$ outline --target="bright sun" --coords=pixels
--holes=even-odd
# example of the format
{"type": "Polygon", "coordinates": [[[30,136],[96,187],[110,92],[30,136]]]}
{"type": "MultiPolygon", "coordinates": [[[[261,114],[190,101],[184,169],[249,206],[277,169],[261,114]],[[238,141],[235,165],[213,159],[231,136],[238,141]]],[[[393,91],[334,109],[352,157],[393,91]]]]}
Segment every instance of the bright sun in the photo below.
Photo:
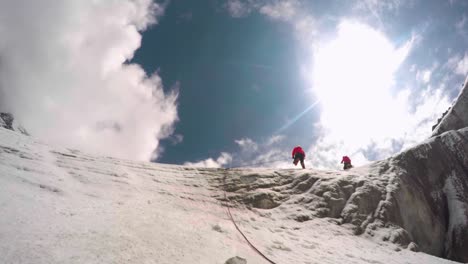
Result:
{"type": "Polygon", "coordinates": [[[321,124],[338,140],[344,141],[348,144],[365,144],[369,139],[376,140],[381,139],[396,132],[395,129],[400,129],[398,125],[398,117],[407,113],[405,109],[398,108],[398,101],[390,97],[390,89],[393,84],[394,74],[407,55],[411,46],[411,41],[398,49],[381,33],[365,25],[347,21],[339,24],[336,38],[319,46],[314,53],[313,88],[320,101],[322,108],[321,124]]]}

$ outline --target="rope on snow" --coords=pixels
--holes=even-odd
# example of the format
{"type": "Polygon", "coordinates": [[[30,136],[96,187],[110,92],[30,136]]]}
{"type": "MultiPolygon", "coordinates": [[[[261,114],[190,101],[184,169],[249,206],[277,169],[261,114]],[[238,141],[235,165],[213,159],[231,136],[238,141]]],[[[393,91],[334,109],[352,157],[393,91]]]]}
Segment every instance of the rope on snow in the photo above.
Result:
{"type": "Polygon", "coordinates": [[[252,244],[246,236],[240,229],[236,223],[234,219],[230,210],[230,206],[227,197],[226,188],[226,184],[227,170],[229,169],[225,169],[225,171],[223,179],[223,184],[224,184],[223,188],[224,194],[224,198],[226,202],[226,205],[227,209],[230,219],[239,233],[240,233],[247,242],[251,248],[255,251],[266,260],[270,263],[272,264],[276,264],[276,263],[263,254],[263,253],[252,244]]]}

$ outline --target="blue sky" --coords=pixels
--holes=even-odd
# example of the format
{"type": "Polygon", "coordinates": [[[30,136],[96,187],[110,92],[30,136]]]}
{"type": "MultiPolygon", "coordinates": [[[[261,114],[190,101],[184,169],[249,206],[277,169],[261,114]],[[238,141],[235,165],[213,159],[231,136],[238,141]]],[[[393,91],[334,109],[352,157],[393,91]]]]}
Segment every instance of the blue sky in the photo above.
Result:
{"type": "MultiPolygon", "coordinates": [[[[298,71],[300,54],[293,34],[286,25],[276,25],[257,14],[240,19],[232,18],[222,5],[217,5],[205,0],[205,5],[197,4],[187,5],[185,1],[174,1],[167,7],[165,15],[159,25],[144,33],[142,46],[136,53],[134,61],[142,64],[147,71],[158,71],[167,88],[177,86],[179,90],[178,111],[180,120],[176,127],[175,134],[163,143],[164,153],[158,161],[170,163],[180,163],[218,155],[223,151],[233,152],[240,149],[234,141],[249,138],[259,141],[266,140],[283,125],[287,118],[296,115],[309,105],[310,101],[305,95],[307,86],[302,82],[298,71]],[[182,141],[178,143],[177,135],[183,135],[182,141]]],[[[291,127],[291,131],[297,129],[301,130],[288,136],[297,141],[305,137],[308,142],[312,140],[312,123],[291,127]]],[[[305,117],[314,119],[312,111],[305,117]]]]}
{"type": "Polygon", "coordinates": [[[349,0],[210,0],[198,1],[176,0],[166,1],[140,0],[94,1],[17,0],[0,2],[0,111],[12,112],[18,121],[33,135],[43,141],[92,153],[131,159],[200,166],[241,166],[254,165],[291,168],[290,150],[299,144],[307,151],[306,166],[317,168],[338,168],[343,155],[349,155],[356,166],[390,156],[430,137],[432,126],[457,96],[468,72],[468,2],[464,0],[349,0]]]}
{"type": "MultiPolygon", "coordinates": [[[[162,142],[163,153],[157,161],[166,163],[207,162],[213,165],[219,157],[232,157],[231,166],[259,163],[266,166],[288,162],[290,149],[296,145],[301,145],[308,150],[312,165],[331,167],[338,165],[342,155],[354,155],[361,163],[389,156],[430,135],[430,127],[458,93],[467,73],[467,59],[468,30],[467,19],[468,1],[254,1],[180,1],[174,0],[169,3],[159,24],[144,32],[142,45],[132,61],[141,64],[147,72],[158,71],[167,89],[178,88],[178,122],[173,135],[162,142]],[[366,46],[366,34],[381,34],[395,50],[406,48],[405,54],[382,80],[381,87],[357,88],[365,75],[357,76],[350,86],[334,88],[332,97],[340,97],[344,90],[360,93],[361,100],[351,103],[331,100],[333,111],[341,111],[339,119],[358,120],[361,116],[346,116],[350,109],[373,100],[370,91],[386,93],[390,97],[406,96],[407,104],[369,105],[367,111],[377,111],[380,106],[393,108],[382,110],[390,115],[399,111],[393,107],[402,107],[400,115],[413,123],[399,130],[380,137],[373,134],[381,131],[365,127],[365,123],[374,122],[374,117],[362,116],[363,120],[349,122],[349,126],[356,124],[358,128],[343,127],[333,133],[352,135],[327,139],[327,129],[321,127],[321,116],[325,106],[320,101],[306,113],[300,114],[322,98],[313,80],[315,68],[323,65],[313,65],[319,49],[338,37],[339,26],[348,23],[367,31],[362,36],[355,32],[356,45],[366,46]],[[357,145],[350,141],[357,137],[357,145]]],[[[348,67],[359,66],[359,56],[349,63],[333,57],[329,72],[344,62],[348,67]]],[[[341,76],[340,68],[332,78],[345,79],[333,85],[346,85],[348,76],[341,76]]],[[[349,49],[341,52],[354,53],[351,43],[349,49]]],[[[379,86],[379,81],[363,84],[379,86]]],[[[399,126],[398,121],[389,125],[399,126]]],[[[371,39],[368,48],[373,49],[371,39]]],[[[370,59],[369,63],[381,63],[370,59]]],[[[391,64],[383,59],[382,64],[391,64]]],[[[366,65],[371,69],[376,65],[366,65]]]]}

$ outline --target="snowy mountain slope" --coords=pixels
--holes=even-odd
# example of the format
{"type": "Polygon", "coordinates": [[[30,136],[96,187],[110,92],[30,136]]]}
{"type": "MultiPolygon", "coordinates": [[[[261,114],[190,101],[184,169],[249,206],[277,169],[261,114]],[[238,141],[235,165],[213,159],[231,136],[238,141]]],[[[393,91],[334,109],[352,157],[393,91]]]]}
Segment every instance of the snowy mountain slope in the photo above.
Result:
{"type": "Polygon", "coordinates": [[[0,263],[220,263],[233,256],[240,255],[258,263],[263,262],[236,234],[226,218],[225,210],[212,196],[213,191],[208,189],[205,179],[199,171],[183,167],[133,162],[109,158],[89,156],[76,151],[52,149],[29,138],[1,128],[0,133],[0,225],[0,263]],[[216,226],[225,226],[222,233],[217,231],[216,226]]]}
{"type": "Polygon", "coordinates": [[[105,157],[90,156],[75,150],[52,148],[20,133],[0,128],[0,222],[0,263],[232,263],[268,263],[248,245],[229,218],[223,192],[225,186],[233,218],[245,235],[259,250],[276,263],[452,263],[447,260],[405,249],[382,238],[397,228],[388,228],[389,232],[376,228],[375,234],[358,231],[356,222],[374,207],[363,196],[374,195],[374,189],[383,189],[389,180],[379,176],[381,163],[347,172],[306,170],[240,169],[233,170],[213,169],[199,169],[180,166],[136,162],[105,157]],[[338,219],[343,212],[350,216],[349,221],[338,219]],[[360,208],[354,208],[352,204],[359,204],[360,208]],[[353,199],[362,202],[350,203],[353,199]]]}
{"type": "MultiPolygon", "coordinates": [[[[226,179],[226,186],[230,199],[244,205],[248,208],[275,218],[277,222],[288,221],[287,227],[312,221],[316,223],[317,218],[323,218],[332,223],[340,225],[353,234],[368,238],[379,244],[388,242],[394,244],[395,249],[405,248],[459,261],[468,262],[468,133],[468,128],[447,132],[439,137],[429,139],[417,146],[391,158],[346,172],[336,171],[318,171],[296,172],[296,177],[291,177],[294,171],[229,170],[226,179]]],[[[289,248],[298,248],[297,244],[289,248]]]]}
{"type": "Polygon", "coordinates": [[[376,241],[387,241],[408,249],[421,251],[437,256],[468,263],[468,81],[454,105],[438,125],[432,137],[416,146],[397,155],[362,168],[356,168],[348,173],[318,171],[314,173],[300,176],[299,180],[285,181],[285,175],[271,175],[267,177],[254,171],[251,175],[241,176],[227,182],[226,188],[232,191],[231,198],[249,207],[270,209],[270,213],[278,208],[282,213],[274,214],[301,222],[325,217],[343,226],[348,226],[356,234],[371,238],[376,241]],[[328,174],[334,174],[332,178],[322,178],[328,174]]]}

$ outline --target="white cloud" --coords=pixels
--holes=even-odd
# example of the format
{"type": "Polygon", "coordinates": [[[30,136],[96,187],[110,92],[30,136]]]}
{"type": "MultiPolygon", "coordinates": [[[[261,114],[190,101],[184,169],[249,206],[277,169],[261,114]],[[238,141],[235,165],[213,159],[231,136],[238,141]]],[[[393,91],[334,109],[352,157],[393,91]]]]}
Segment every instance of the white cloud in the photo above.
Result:
{"type": "Polygon", "coordinates": [[[223,165],[229,164],[232,160],[232,156],[228,153],[223,152],[219,158],[218,156],[217,162],[218,164],[223,165]]]}
{"type": "Polygon", "coordinates": [[[460,61],[461,60],[461,56],[458,54],[456,54],[448,59],[447,61],[443,66],[443,68],[453,71],[456,69],[457,65],[460,61]]]}
{"type": "Polygon", "coordinates": [[[310,41],[318,34],[317,26],[317,22],[311,15],[304,12],[303,2],[298,0],[241,0],[227,0],[225,7],[232,17],[242,17],[256,11],[272,19],[288,23],[294,28],[298,37],[299,38],[304,41],[310,41]]]}
{"type": "Polygon", "coordinates": [[[313,16],[306,12],[302,2],[297,0],[284,0],[282,1],[270,1],[264,4],[259,8],[259,12],[264,15],[272,19],[288,23],[294,28],[296,34],[299,41],[306,43],[310,43],[314,40],[318,33],[318,28],[316,19],[313,16]]]}
{"type": "Polygon", "coordinates": [[[236,140],[235,139],[235,143],[239,145],[240,146],[242,151],[254,152],[257,151],[258,147],[257,143],[256,143],[252,140],[248,138],[242,138],[244,139],[236,140]]]}
{"type": "Polygon", "coordinates": [[[465,53],[464,57],[458,63],[455,70],[456,73],[461,75],[466,76],[468,73],[468,53],[465,53]]]}
{"type": "Polygon", "coordinates": [[[400,8],[414,6],[417,0],[383,0],[385,1],[379,0],[358,0],[353,8],[356,10],[363,10],[367,11],[376,18],[380,20],[383,13],[390,12],[397,12],[400,8]]]}
{"type": "Polygon", "coordinates": [[[386,27],[386,24],[384,23],[382,18],[389,14],[393,14],[397,13],[403,7],[413,7],[418,0],[358,0],[355,1],[354,10],[358,11],[362,11],[361,16],[369,18],[374,18],[380,27],[386,27]]]}
{"type": "Polygon", "coordinates": [[[175,145],[179,144],[179,143],[183,142],[184,136],[181,134],[175,134],[170,137],[170,139],[172,144],[175,145]]]}
{"type": "Polygon", "coordinates": [[[340,162],[343,156],[349,156],[352,160],[352,164],[355,166],[359,166],[368,163],[369,161],[363,154],[362,149],[350,147],[350,144],[342,140],[336,140],[335,138],[323,136],[312,146],[310,146],[306,153],[309,154],[307,158],[314,167],[318,169],[329,169],[331,168],[338,169],[342,166],[340,162]]]}
{"type": "MultiPolygon", "coordinates": [[[[411,72],[415,72],[415,79],[424,85],[426,85],[430,87],[431,83],[431,79],[433,75],[433,73],[437,72],[438,69],[440,65],[437,61],[433,62],[433,63],[431,67],[418,70],[416,65],[414,64],[412,65],[410,70],[411,72]]],[[[412,49],[415,49],[415,46],[413,45],[412,49]]]]}
{"type": "Polygon", "coordinates": [[[247,138],[235,141],[241,148],[240,152],[234,155],[234,162],[236,166],[254,166],[277,167],[281,164],[285,165],[285,161],[288,161],[289,154],[289,150],[284,150],[282,147],[277,145],[284,140],[286,136],[280,135],[275,135],[270,137],[263,141],[257,143],[251,139],[247,138]]]}
{"type": "MultiPolygon", "coordinates": [[[[267,1],[259,8],[259,12],[269,17],[292,25],[299,41],[304,48],[303,75],[310,83],[320,101],[322,111],[320,123],[316,124],[322,135],[315,144],[307,149],[308,157],[314,167],[325,168],[339,168],[342,155],[350,155],[357,166],[367,163],[368,159],[383,158],[422,140],[430,135],[432,126],[437,118],[450,104],[441,87],[434,89],[431,83],[432,76],[438,65],[418,71],[416,64],[411,69],[422,83],[429,87],[423,94],[412,95],[421,99],[416,106],[410,99],[410,86],[394,97],[389,90],[394,89],[396,72],[409,54],[422,40],[422,36],[414,33],[407,42],[397,48],[381,32],[369,26],[350,21],[339,26],[337,40],[330,40],[330,34],[318,34],[319,22],[303,8],[300,1],[292,0],[284,1],[267,1]]],[[[356,7],[371,11],[379,20],[383,12],[396,12],[403,6],[413,5],[415,1],[392,0],[388,1],[366,0],[356,7]]],[[[272,160],[269,156],[265,159],[256,157],[254,161],[272,160]]],[[[461,63],[456,62],[454,69],[461,63]]],[[[272,157],[281,157],[273,153],[272,157]]],[[[311,103],[318,98],[311,98],[311,103]]]]}
{"type": "Polygon", "coordinates": [[[457,33],[466,39],[468,39],[468,34],[467,27],[466,27],[468,23],[468,18],[466,14],[463,14],[462,18],[455,24],[455,26],[457,33]]]}
{"type": "Polygon", "coordinates": [[[212,158],[207,159],[202,161],[191,163],[193,162],[187,162],[183,164],[186,166],[200,167],[215,168],[219,168],[223,167],[223,166],[231,163],[232,159],[232,158],[231,154],[224,152],[222,152],[220,156],[215,160],[212,158]]]}
{"type": "Polygon", "coordinates": [[[429,70],[425,70],[427,71],[424,71],[422,78],[423,82],[425,83],[429,83],[431,76],[431,71],[429,70]]]}
{"type": "Polygon", "coordinates": [[[282,1],[276,1],[262,6],[259,11],[260,13],[272,18],[289,22],[290,20],[294,18],[298,15],[298,11],[300,7],[300,3],[298,1],[294,0],[284,0],[282,1]]]}
{"type": "MultiPolygon", "coordinates": [[[[390,90],[393,86],[396,71],[414,46],[413,38],[400,47],[396,47],[381,33],[366,25],[348,21],[344,21],[338,28],[338,33],[336,39],[324,42],[314,51],[315,66],[311,80],[312,86],[321,102],[322,110],[319,127],[322,131],[322,136],[315,145],[309,149],[313,152],[319,152],[316,161],[317,166],[330,167],[344,155],[360,157],[366,150],[377,150],[380,154],[370,158],[381,158],[394,152],[393,142],[398,142],[405,147],[420,141],[431,134],[431,122],[450,105],[448,99],[438,90],[432,91],[428,90],[422,96],[421,104],[415,106],[416,112],[411,112],[412,106],[409,90],[403,90],[396,97],[391,95],[390,90]]],[[[421,82],[429,83],[431,75],[431,69],[419,72],[421,82]]],[[[366,162],[366,159],[358,158],[359,162],[366,162]]]]}
{"type": "Polygon", "coordinates": [[[272,136],[267,140],[266,145],[269,146],[273,145],[282,141],[286,138],[285,137],[284,135],[276,135],[272,136]]]}
{"type": "Polygon", "coordinates": [[[463,57],[459,54],[456,54],[449,58],[445,64],[444,63],[443,68],[455,73],[456,74],[464,76],[467,76],[468,72],[468,53],[465,53],[463,57]]]}
{"type": "Polygon", "coordinates": [[[466,25],[468,21],[467,16],[465,15],[463,15],[461,19],[457,22],[455,26],[457,30],[461,30],[462,31],[464,30],[466,25]]]}
{"type": "Polygon", "coordinates": [[[374,12],[391,11],[393,11],[399,9],[405,2],[409,2],[411,1],[395,0],[388,0],[384,1],[380,0],[362,0],[357,2],[357,8],[366,8],[374,12]]]}
{"type": "Polygon", "coordinates": [[[291,157],[290,158],[291,149],[284,149],[284,146],[278,146],[276,145],[286,138],[282,135],[275,135],[261,142],[256,142],[249,138],[244,138],[239,140],[235,140],[235,143],[239,145],[241,149],[233,153],[222,152],[216,160],[213,158],[209,158],[205,160],[197,162],[187,162],[183,165],[203,167],[203,166],[214,167],[221,167],[228,165],[231,167],[265,167],[286,168],[288,167],[293,168],[291,157]]]}
{"type": "MultiPolygon", "coordinates": [[[[343,155],[349,155],[353,161],[353,165],[358,166],[363,165],[373,160],[378,160],[388,157],[394,153],[411,147],[420,142],[431,135],[432,127],[437,119],[452,104],[443,92],[445,87],[440,87],[432,91],[427,90],[421,94],[421,103],[415,106],[415,112],[409,112],[409,110],[401,111],[401,109],[408,109],[412,103],[409,101],[410,95],[408,90],[401,91],[390,111],[395,111],[399,121],[393,120],[386,120],[383,118],[382,122],[390,122],[387,126],[395,126],[388,133],[376,134],[369,133],[366,127],[353,127],[341,134],[336,132],[333,128],[326,128],[319,124],[318,125],[324,132],[317,142],[308,148],[309,158],[317,168],[340,168],[340,160],[343,155]],[[396,149],[392,142],[397,142],[399,145],[396,149]],[[375,154],[370,156],[367,152],[371,151],[375,154]],[[367,137],[367,140],[361,138],[361,136],[367,137]],[[402,115],[398,114],[400,110],[402,115]]],[[[369,125],[380,126],[381,122],[373,120],[369,125]]],[[[382,109],[371,109],[378,113],[382,113],[382,109]]]]}
{"type": "Polygon", "coordinates": [[[292,161],[289,156],[290,155],[289,151],[285,151],[281,149],[277,148],[269,148],[257,154],[252,160],[245,161],[243,164],[251,166],[260,167],[269,167],[280,168],[293,167],[288,161],[292,161]]]}
{"type": "Polygon", "coordinates": [[[257,6],[257,4],[255,0],[243,0],[245,1],[239,0],[228,0],[225,5],[225,7],[231,16],[234,17],[238,18],[243,17],[248,15],[253,11],[254,11],[257,6]]]}
{"type": "Polygon", "coordinates": [[[430,81],[431,76],[432,72],[430,69],[425,69],[427,70],[417,71],[416,74],[416,79],[421,82],[425,84],[428,84],[430,81]]]}
{"type": "Polygon", "coordinates": [[[162,6],[147,0],[96,1],[92,0],[68,1],[35,0],[0,1],[0,62],[0,110],[13,112],[19,121],[33,134],[47,141],[109,155],[133,159],[149,160],[159,144],[159,140],[166,137],[172,133],[174,121],[177,121],[176,93],[163,93],[161,78],[156,73],[148,76],[139,65],[124,63],[132,58],[135,51],[141,45],[141,31],[154,24],[163,11],[162,6]]]}

